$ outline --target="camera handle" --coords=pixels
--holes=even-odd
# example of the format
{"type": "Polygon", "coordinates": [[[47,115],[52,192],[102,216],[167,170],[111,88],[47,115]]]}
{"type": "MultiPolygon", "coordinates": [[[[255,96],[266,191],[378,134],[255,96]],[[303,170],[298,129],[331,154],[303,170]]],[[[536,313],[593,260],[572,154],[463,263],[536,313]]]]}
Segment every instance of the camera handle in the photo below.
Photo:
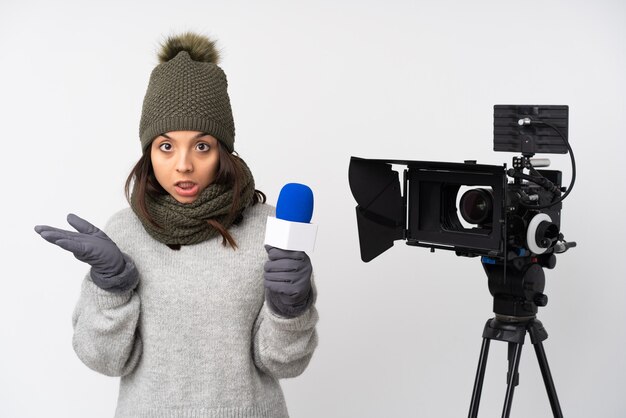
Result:
{"type": "Polygon", "coordinates": [[[489,319],[484,327],[483,339],[470,407],[468,418],[477,418],[488,354],[491,340],[503,341],[508,343],[508,359],[507,390],[502,414],[502,418],[509,418],[513,399],[514,389],[519,383],[519,367],[522,349],[526,333],[530,334],[531,341],[534,347],[554,417],[559,418],[563,417],[560,405],[542,342],[547,339],[548,335],[541,322],[534,317],[528,318],[519,318],[502,316],[496,314],[495,318],[489,319]]]}

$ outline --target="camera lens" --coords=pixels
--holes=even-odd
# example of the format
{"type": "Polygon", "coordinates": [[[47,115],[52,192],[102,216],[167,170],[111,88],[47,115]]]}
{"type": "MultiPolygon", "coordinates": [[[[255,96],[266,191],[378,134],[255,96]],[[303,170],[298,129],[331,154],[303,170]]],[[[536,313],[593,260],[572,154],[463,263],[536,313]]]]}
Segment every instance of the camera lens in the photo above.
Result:
{"type": "Polygon", "coordinates": [[[462,217],[469,223],[474,224],[482,224],[491,220],[493,205],[493,198],[490,190],[484,189],[472,189],[464,193],[460,200],[460,209],[462,217]]]}

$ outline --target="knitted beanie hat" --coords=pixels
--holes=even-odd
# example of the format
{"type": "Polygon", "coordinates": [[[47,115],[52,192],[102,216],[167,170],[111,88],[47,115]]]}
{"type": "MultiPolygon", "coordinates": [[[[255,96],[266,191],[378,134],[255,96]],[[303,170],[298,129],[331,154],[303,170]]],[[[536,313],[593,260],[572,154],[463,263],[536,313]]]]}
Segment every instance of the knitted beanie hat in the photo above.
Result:
{"type": "Polygon", "coordinates": [[[192,130],[208,133],[223,143],[230,152],[234,152],[234,123],[227,88],[226,75],[218,65],[219,55],[215,47],[215,42],[204,36],[190,32],[175,36],[170,36],[161,46],[161,50],[158,55],[159,63],[152,71],[143,104],[139,133],[142,149],[146,149],[154,138],[169,131],[182,130],[192,130]]]}

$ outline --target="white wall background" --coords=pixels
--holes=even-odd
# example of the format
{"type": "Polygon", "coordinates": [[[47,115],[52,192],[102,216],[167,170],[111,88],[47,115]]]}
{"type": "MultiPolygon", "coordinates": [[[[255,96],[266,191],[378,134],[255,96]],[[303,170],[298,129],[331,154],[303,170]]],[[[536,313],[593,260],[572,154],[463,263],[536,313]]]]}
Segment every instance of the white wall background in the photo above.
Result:
{"type": "MultiPolygon", "coordinates": [[[[0,6],[0,90],[2,213],[0,312],[0,417],[113,417],[119,380],[96,374],[81,363],[72,350],[71,314],[87,267],[62,250],[44,241],[32,229],[38,223],[70,228],[64,218],[71,211],[102,227],[110,215],[126,205],[122,184],[140,153],[138,129],[141,104],[162,36],[190,28],[218,38],[237,127],[236,147],[252,168],[258,185],[274,204],[284,182],[307,182],[317,194],[314,221],[320,225],[317,249],[312,258],[317,272],[320,345],[306,373],[282,382],[292,417],[458,417],[467,415],[485,320],[491,317],[491,300],[479,260],[398,245],[369,264],[360,262],[354,205],[347,180],[349,156],[451,161],[474,159],[487,164],[509,163],[513,154],[492,152],[492,112],[494,103],[570,105],[570,139],[578,162],[578,180],[562,211],[562,232],[579,247],[559,257],[557,269],[546,272],[549,303],[538,315],[551,335],[544,345],[566,417],[625,417],[626,270],[623,253],[625,187],[624,156],[626,5],[623,1],[328,1],[302,2],[182,1],[1,1],[0,6]]],[[[534,353],[528,341],[522,356],[520,386],[516,389],[512,417],[552,417],[534,353]]],[[[506,344],[493,341],[481,405],[481,416],[499,416],[505,393],[506,344]]],[[[571,175],[568,156],[552,156],[553,168],[563,171],[566,185],[571,175]]]]}

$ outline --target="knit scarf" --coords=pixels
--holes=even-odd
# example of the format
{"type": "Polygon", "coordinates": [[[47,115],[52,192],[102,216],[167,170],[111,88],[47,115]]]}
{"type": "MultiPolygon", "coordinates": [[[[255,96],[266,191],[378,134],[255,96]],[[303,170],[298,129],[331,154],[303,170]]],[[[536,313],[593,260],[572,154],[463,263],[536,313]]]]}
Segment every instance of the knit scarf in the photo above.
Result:
{"type": "Polygon", "coordinates": [[[219,184],[211,184],[202,191],[196,200],[191,203],[180,203],[168,193],[154,197],[146,192],[145,198],[148,211],[154,220],[162,228],[157,228],[142,215],[138,209],[136,193],[137,188],[135,182],[131,196],[131,207],[142,223],[147,232],[155,239],[165,244],[176,244],[187,245],[199,243],[219,235],[218,231],[207,222],[208,219],[213,219],[219,222],[224,228],[228,229],[240,213],[247,207],[251,205],[255,189],[254,179],[246,164],[241,160],[244,175],[241,184],[238,206],[234,217],[229,216],[234,196],[234,191],[230,186],[219,184]]]}

